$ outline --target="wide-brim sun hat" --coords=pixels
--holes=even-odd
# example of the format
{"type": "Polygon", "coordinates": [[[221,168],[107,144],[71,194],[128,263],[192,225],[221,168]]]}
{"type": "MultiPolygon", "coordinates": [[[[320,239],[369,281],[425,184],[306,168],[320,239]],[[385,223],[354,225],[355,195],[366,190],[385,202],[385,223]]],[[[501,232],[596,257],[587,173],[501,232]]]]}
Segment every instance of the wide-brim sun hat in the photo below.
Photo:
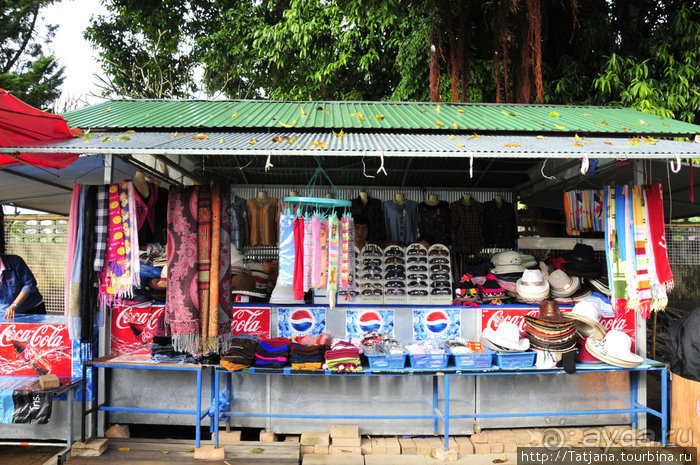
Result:
{"type": "Polygon", "coordinates": [[[553,297],[570,297],[580,288],[580,278],[575,276],[569,276],[562,270],[555,270],[549,275],[548,280],[550,287],[550,291],[553,297]]]}
{"type": "Polygon", "coordinates": [[[270,303],[275,304],[303,304],[306,302],[302,299],[298,300],[294,298],[294,293],[292,285],[281,285],[278,283],[273,290],[270,299],[270,303]]]}
{"type": "Polygon", "coordinates": [[[492,262],[495,267],[490,271],[497,275],[501,274],[516,273],[522,273],[525,269],[521,262],[521,258],[519,253],[514,251],[507,251],[495,254],[492,258],[492,262]]]}
{"type": "Polygon", "coordinates": [[[265,293],[259,291],[256,286],[256,281],[251,275],[243,274],[232,276],[231,283],[231,290],[234,295],[243,295],[262,298],[266,297],[265,293]]]}
{"type": "Polygon", "coordinates": [[[516,291],[519,297],[520,297],[524,300],[532,301],[545,299],[549,295],[550,289],[549,283],[542,277],[541,271],[538,269],[536,270],[525,270],[522,277],[516,282],[516,291]]]}
{"type": "Polygon", "coordinates": [[[563,269],[570,276],[577,276],[585,278],[596,278],[601,275],[602,267],[600,262],[594,258],[594,248],[588,244],[577,243],[573,250],[566,252],[563,256],[564,260],[563,269]]]}
{"type": "Polygon", "coordinates": [[[633,368],[643,363],[644,359],[640,356],[631,352],[631,339],[626,333],[616,330],[610,330],[606,335],[603,340],[596,340],[589,337],[586,342],[586,347],[593,356],[604,362],[609,364],[626,368],[633,368]]]}
{"type": "Polygon", "coordinates": [[[488,327],[482,331],[481,340],[482,344],[491,349],[501,352],[522,352],[528,350],[530,346],[529,339],[520,337],[520,329],[513,323],[505,321],[500,323],[499,327],[495,330],[488,327]]]}
{"type": "Polygon", "coordinates": [[[571,311],[562,313],[562,318],[574,320],[576,326],[582,337],[590,337],[597,340],[603,340],[607,332],[605,328],[599,322],[601,314],[599,308],[594,302],[588,301],[581,301],[576,304],[571,311]]]}

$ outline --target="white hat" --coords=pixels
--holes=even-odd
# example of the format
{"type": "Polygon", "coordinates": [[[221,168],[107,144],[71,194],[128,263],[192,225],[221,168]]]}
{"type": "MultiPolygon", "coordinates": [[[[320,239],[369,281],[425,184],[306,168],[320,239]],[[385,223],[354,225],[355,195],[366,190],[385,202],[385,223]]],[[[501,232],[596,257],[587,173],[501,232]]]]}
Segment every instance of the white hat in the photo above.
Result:
{"type": "Polygon", "coordinates": [[[543,300],[549,296],[549,282],[543,279],[540,269],[534,270],[525,270],[522,277],[516,282],[516,291],[519,297],[525,300],[532,301],[543,300]]]}
{"type": "Polygon", "coordinates": [[[530,268],[536,266],[538,263],[534,256],[529,254],[525,254],[519,253],[521,261],[521,265],[525,268],[530,268]]]}
{"type": "Polygon", "coordinates": [[[581,336],[588,337],[598,340],[602,340],[606,334],[606,330],[599,322],[601,317],[601,313],[598,306],[595,302],[587,301],[580,301],[575,305],[571,311],[562,313],[563,318],[573,319],[581,336]]]}
{"type": "Polygon", "coordinates": [[[631,337],[622,331],[614,330],[609,330],[602,341],[595,340],[589,337],[586,342],[586,347],[593,356],[604,362],[609,364],[626,368],[633,368],[643,363],[644,358],[631,352],[631,337]]]}
{"type": "Polygon", "coordinates": [[[520,330],[516,324],[506,321],[502,321],[494,332],[489,326],[482,333],[481,342],[490,349],[500,352],[522,352],[528,350],[530,346],[530,341],[526,338],[520,338],[520,330]]]}
{"type": "Polygon", "coordinates": [[[245,258],[236,247],[232,246],[230,249],[230,256],[231,266],[236,267],[244,267],[244,258],[245,258]]]}
{"type": "Polygon", "coordinates": [[[291,285],[281,285],[278,283],[273,290],[270,299],[270,303],[277,304],[303,304],[306,302],[302,299],[298,300],[294,299],[294,294],[293,289],[291,285]]]}
{"type": "Polygon", "coordinates": [[[571,277],[561,270],[555,270],[549,275],[548,280],[553,298],[554,297],[568,297],[574,294],[578,289],[580,285],[580,278],[575,276],[571,277]]]}
{"type": "Polygon", "coordinates": [[[519,253],[514,251],[507,251],[496,254],[492,257],[492,261],[495,267],[490,271],[495,274],[520,273],[526,270],[522,265],[521,257],[519,253]]]}

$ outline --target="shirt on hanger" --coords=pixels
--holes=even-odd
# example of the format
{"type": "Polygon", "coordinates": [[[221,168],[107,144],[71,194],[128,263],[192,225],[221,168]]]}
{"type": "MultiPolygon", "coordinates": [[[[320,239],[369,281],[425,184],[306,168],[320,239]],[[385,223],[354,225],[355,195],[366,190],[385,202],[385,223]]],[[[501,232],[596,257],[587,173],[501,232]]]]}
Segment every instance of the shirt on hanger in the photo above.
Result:
{"type": "Polygon", "coordinates": [[[415,242],[417,239],[417,207],[416,203],[407,199],[403,205],[399,205],[392,200],[384,202],[384,215],[386,230],[386,236],[387,240],[408,244],[415,242]]]}
{"type": "Polygon", "coordinates": [[[146,244],[156,242],[165,245],[167,238],[166,230],[167,224],[168,189],[158,187],[155,183],[148,181],[147,185],[149,189],[149,194],[145,198],[138,189],[134,189],[136,196],[135,200],[136,208],[138,231],[138,239],[141,248],[145,248],[146,244]]]}
{"type": "Polygon", "coordinates": [[[382,203],[379,199],[368,197],[367,205],[363,203],[361,197],[356,198],[351,200],[352,205],[351,210],[352,215],[356,216],[361,214],[367,216],[369,223],[369,228],[367,241],[372,242],[382,242],[385,238],[385,225],[383,208],[382,203]]]}
{"type": "Polygon", "coordinates": [[[248,235],[250,246],[275,246],[278,244],[277,239],[277,220],[278,200],[275,198],[269,198],[263,202],[259,202],[256,197],[247,200],[246,204],[248,217],[248,235]]]}
{"type": "Polygon", "coordinates": [[[450,246],[451,242],[450,208],[448,202],[444,201],[440,201],[437,205],[433,206],[423,202],[418,205],[419,218],[419,228],[421,236],[432,236],[438,243],[450,246]]]}
{"type": "Polygon", "coordinates": [[[461,199],[450,204],[450,219],[452,227],[453,239],[453,247],[455,251],[466,253],[475,253],[480,251],[483,246],[483,205],[475,201],[470,205],[464,205],[461,199]]]}
{"type": "Polygon", "coordinates": [[[484,236],[485,246],[490,247],[507,248],[511,249],[515,248],[515,244],[518,236],[514,208],[512,204],[504,201],[499,209],[495,200],[491,200],[483,203],[484,217],[484,236]]]}

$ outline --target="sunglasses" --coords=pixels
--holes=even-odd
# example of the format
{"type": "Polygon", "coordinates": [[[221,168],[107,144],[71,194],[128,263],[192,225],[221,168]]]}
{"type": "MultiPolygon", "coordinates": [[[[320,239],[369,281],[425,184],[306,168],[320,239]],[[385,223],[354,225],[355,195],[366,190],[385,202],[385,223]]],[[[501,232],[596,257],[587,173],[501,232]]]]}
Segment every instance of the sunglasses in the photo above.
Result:
{"type": "Polygon", "coordinates": [[[441,256],[445,257],[449,256],[449,251],[445,249],[435,249],[431,251],[430,251],[428,255],[431,256],[441,256]]]}
{"type": "Polygon", "coordinates": [[[426,251],[422,249],[418,248],[413,248],[415,249],[410,249],[407,251],[407,255],[412,256],[424,256],[426,255],[426,251]]]}
{"type": "Polygon", "coordinates": [[[411,274],[407,277],[410,279],[417,280],[425,280],[427,279],[427,275],[425,274],[411,274]]]}
{"type": "Polygon", "coordinates": [[[426,290],[412,290],[408,292],[409,295],[414,296],[426,296],[428,295],[428,291],[426,290]]]}
{"type": "Polygon", "coordinates": [[[362,291],[362,295],[365,296],[381,296],[383,295],[381,290],[376,289],[372,290],[370,289],[366,289],[362,291]]]}
{"type": "Polygon", "coordinates": [[[409,257],[407,261],[409,263],[427,263],[427,258],[425,257],[421,257],[411,256],[413,257],[409,257]]]}
{"type": "Polygon", "coordinates": [[[390,280],[404,280],[407,278],[406,277],[405,273],[397,272],[391,272],[386,274],[385,279],[390,280]]]}
{"type": "Polygon", "coordinates": [[[381,256],[382,256],[382,252],[378,250],[366,250],[362,252],[362,256],[367,257],[376,256],[374,257],[381,256]]]}
{"type": "Polygon", "coordinates": [[[410,267],[409,265],[408,271],[417,272],[425,272],[427,271],[427,267],[422,265],[411,265],[410,267]]]}
{"type": "Polygon", "coordinates": [[[450,276],[447,274],[432,274],[430,277],[431,280],[436,281],[446,281],[450,279],[450,276]]]}
{"type": "Polygon", "coordinates": [[[379,266],[382,264],[382,260],[380,259],[363,259],[363,265],[370,265],[379,266]]]}
{"type": "Polygon", "coordinates": [[[382,284],[380,283],[371,283],[367,282],[369,283],[363,283],[362,287],[367,289],[374,288],[382,288],[382,284]]]}
{"type": "Polygon", "coordinates": [[[436,257],[438,258],[431,258],[429,262],[431,264],[445,264],[449,263],[449,260],[446,258],[440,257],[436,257]]]}
{"type": "Polygon", "coordinates": [[[427,282],[425,281],[413,281],[409,283],[409,287],[427,287],[427,282]]]}
{"type": "Polygon", "coordinates": [[[405,260],[403,258],[397,257],[390,257],[386,259],[386,263],[389,264],[405,264],[405,260]]]}
{"type": "Polygon", "coordinates": [[[401,289],[389,289],[386,291],[386,295],[405,295],[405,290],[401,289]]]}
{"type": "Polygon", "coordinates": [[[390,281],[386,283],[386,287],[389,288],[403,288],[405,287],[405,283],[400,281],[390,281]]]}
{"type": "Polygon", "coordinates": [[[362,279],[370,280],[372,279],[377,280],[381,280],[382,278],[381,274],[377,274],[367,273],[363,275],[362,274],[362,279]]]}
{"type": "Polygon", "coordinates": [[[450,270],[449,266],[443,265],[434,265],[430,267],[431,274],[432,273],[448,273],[451,271],[450,270]]]}
{"type": "Polygon", "coordinates": [[[434,289],[431,291],[431,295],[449,295],[451,292],[449,288],[440,288],[438,289],[434,289]]]}
{"type": "Polygon", "coordinates": [[[385,256],[390,257],[403,257],[404,255],[403,251],[401,249],[395,248],[387,251],[386,250],[385,256]]]}
{"type": "Polygon", "coordinates": [[[350,291],[340,290],[342,291],[338,291],[338,295],[341,296],[349,295],[350,296],[357,296],[361,294],[357,291],[350,291]]]}
{"type": "Polygon", "coordinates": [[[436,288],[449,288],[451,287],[451,283],[448,281],[436,281],[438,282],[433,282],[431,285],[431,287],[436,288]]]}
{"type": "Polygon", "coordinates": [[[385,271],[398,271],[405,272],[405,265],[397,264],[399,265],[390,265],[386,266],[385,271]]]}
{"type": "Polygon", "coordinates": [[[365,272],[372,272],[381,273],[381,271],[382,271],[380,266],[365,266],[362,271],[365,272]]]}

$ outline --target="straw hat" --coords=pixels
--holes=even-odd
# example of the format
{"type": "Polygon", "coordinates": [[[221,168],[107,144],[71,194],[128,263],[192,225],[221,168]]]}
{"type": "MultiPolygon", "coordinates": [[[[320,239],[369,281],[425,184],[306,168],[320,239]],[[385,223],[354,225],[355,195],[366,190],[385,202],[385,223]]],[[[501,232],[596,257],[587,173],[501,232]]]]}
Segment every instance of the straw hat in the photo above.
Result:
{"type": "Polygon", "coordinates": [[[249,296],[262,298],[266,297],[266,294],[261,292],[257,289],[255,279],[250,275],[244,274],[240,274],[232,277],[231,282],[231,289],[233,294],[245,295],[249,296]]]}
{"type": "Polygon", "coordinates": [[[602,340],[605,336],[607,331],[600,323],[601,313],[599,308],[594,302],[588,301],[579,301],[573,308],[571,312],[566,312],[562,314],[562,318],[574,320],[580,334],[584,337],[590,337],[597,340],[602,340]]]}
{"type": "Polygon", "coordinates": [[[530,341],[526,338],[520,338],[520,330],[516,324],[506,321],[502,321],[495,331],[488,327],[482,331],[481,341],[485,346],[492,350],[500,352],[522,352],[528,350],[530,346],[530,341]]]}
{"type": "Polygon", "coordinates": [[[522,277],[516,282],[516,291],[519,297],[528,301],[540,301],[547,298],[550,290],[549,286],[549,282],[543,279],[541,271],[538,269],[534,270],[525,270],[522,277]]]}
{"type": "Polygon", "coordinates": [[[571,277],[561,270],[554,270],[549,276],[548,281],[550,285],[550,289],[553,297],[568,297],[573,295],[578,289],[580,285],[580,279],[577,277],[571,277]]]}
{"type": "Polygon", "coordinates": [[[626,368],[633,368],[643,363],[644,358],[631,352],[631,337],[622,331],[614,330],[610,330],[601,342],[589,337],[586,342],[586,347],[593,356],[604,362],[609,364],[626,368]]]}

